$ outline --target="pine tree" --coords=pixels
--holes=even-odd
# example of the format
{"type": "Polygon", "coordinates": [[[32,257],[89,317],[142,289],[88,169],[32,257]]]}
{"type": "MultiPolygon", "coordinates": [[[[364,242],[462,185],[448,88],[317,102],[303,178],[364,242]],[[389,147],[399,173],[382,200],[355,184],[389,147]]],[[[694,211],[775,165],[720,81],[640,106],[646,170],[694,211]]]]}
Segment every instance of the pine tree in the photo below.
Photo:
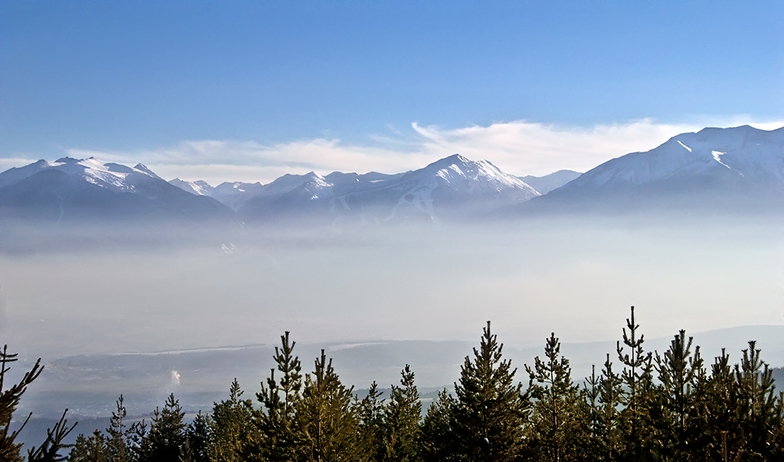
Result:
{"type": "Polygon", "coordinates": [[[664,413],[662,421],[657,425],[663,437],[658,451],[661,455],[684,461],[689,459],[692,453],[702,452],[697,443],[702,429],[695,429],[691,419],[698,419],[696,413],[699,406],[700,390],[699,381],[705,375],[698,345],[692,355],[691,349],[693,338],[686,339],[685,330],[680,330],[679,334],[675,336],[663,357],[656,353],[656,368],[660,385],[664,413]]]}
{"type": "Polygon", "coordinates": [[[100,430],[95,430],[92,436],[86,437],[82,434],[78,435],[74,445],[69,454],[68,459],[69,462],[108,462],[112,461],[109,452],[106,439],[100,430]]]}
{"type": "Polygon", "coordinates": [[[769,444],[770,452],[769,456],[771,460],[784,460],[784,391],[779,393],[776,402],[772,427],[770,429],[769,444]]]}
{"type": "Polygon", "coordinates": [[[27,450],[27,462],[54,462],[65,461],[66,457],[59,454],[60,450],[65,449],[72,446],[64,443],[65,438],[75,427],[76,423],[69,426],[67,421],[66,416],[68,410],[66,409],[57,423],[51,429],[47,429],[47,436],[43,444],[38,447],[33,447],[27,450]]]}
{"type": "Polygon", "coordinates": [[[170,394],[161,410],[156,407],[151,421],[150,430],[145,436],[140,447],[140,462],[162,462],[179,460],[182,455],[185,442],[185,425],[183,421],[184,413],[174,395],[170,394]]]}
{"type": "Polygon", "coordinates": [[[732,366],[729,361],[729,356],[723,348],[722,354],[714,359],[710,373],[701,385],[703,397],[698,403],[697,420],[696,426],[699,430],[704,459],[722,461],[726,460],[731,461],[738,455],[741,431],[738,418],[739,397],[732,366]]]}
{"type": "Polygon", "coordinates": [[[437,398],[428,408],[422,424],[422,440],[421,445],[422,457],[425,462],[445,462],[459,460],[457,438],[452,424],[456,421],[454,414],[456,403],[453,397],[448,394],[446,389],[439,391],[437,398]]]}
{"type": "Polygon", "coordinates": [[[186,426],[186,441],[189,453],[187,460],[190,462],[208,462],[210,459],[209,449],[211,445],[210,422],[208,416],[199,411],[193,421],[186,426]]]}
{"type": "Polygon", "coordinates": [[[460,381],[455,384],[456,401],[452,411],[453,421],[452,425],[455,435],[460,457],[466,460],[500,461],[514,461],[520,453],[523,427],[528,406],[527,400],[522,391],[522,384],[513,382],[516,369],[512,369],[510,360],[502,360],[503,344],[498,344],[496,335],[492,334],[489,320],[484,330],[479,349],[474,348],[474,358],[466,357],[461,369],[460,381]]]}
{"type": "Polygon", "coordinates": [[[112,416],[110,420],[110,426],[106,429],[107,437],[106,443],[110,461],[115,462],[132,462],[132,453],[129,444],[129,440],[134,430],[134,426],[128,427],[125,422],[127,411],[124,405],[124,399],[122,393],[115,403],[116,409],[112,412],[112,416]]]}
{"type": "Polygon", "coordinates": [[[384,446],[385,452],[383,460],[388,461],[411,462],[419,460],[421,439],[420,432],[420,424],[422,408],[417,388],[414,383],[414,374],[410,369],[408,363],[401,372],[400,387],[392,385],[389,401],[384,411],[384,446]]]}
{"type": "MultiPolygon", "coordinates": [[[[15,439],[28,422],[32,414],[31,412],[16,431],[11,432],[9,427],[14,413],[18,406],[21,398],[28,386],[39,377],[43,369],[40,357],[35,363],[31,369],[25,373],[20,381],[6,389],[5,378],[10,369],[9,364],[18,361],[17,354],[8,353],[7,345],[4,346],[0,354],[0,461],[7,462],[21,462],[21,443],[16,443],[15,439]]],[[[67,446],[62,442],[77,424],[69,426],[65,417],[67,409],[53,428],[47,430],[47,437],[41,446],[28,449],[28,461],[64,460],[59,454],[60,450],[67,446]]]]}
{"type": "Polygon", "coordinates": [[[357,405],[359,416],[359,440],[362,447],[362,452],[367,455],[367,459],[371,461],[382,461],[385,449],[384,442],[384,420],[385,408],[382,396],[383,392],[379,391],[377,383],[374,381],[369,388],[368,393],[357,405]]]}
{"type": "Polygon", "coordinates": [[[253,439],[252,404],[250,399],[242,399],[243,392],[235,377],[230,387],[229,399],[214,404],[211,418],[208,422],[210,427],[210,445],[209,452],[211,460],[217,462],[238,462],[244,460],[243,452],[250,446],[253,439]]]}
{"type": "Polygon", "coordinates": [[[323,349],[320,356],[315,362],[315,371],[305,377],[302,399],[298,401],[298,413],[304,438],[305,460],[310,461],[327,462],[358,459],[362,456],[360,442],[357,437],[359,422],[357,409],[352,405],[353,387],[347,388],[340,381],[332,366],[332,360],[327,360],[323,349]]]}
{"type": "Polygon", "coordinates": [[[621,434],[619,408],[621,404],[622,384],[621,378],[613,371],[609,355],[608,353],[599,380],[598,400],[599,406],[597,436],[598,450],[594,452],[596,461],[616,461],[621,448],[621,434]]]}
{"type": "Polygon", "coordinates": [[[526,367],[529,377],[529,392],[533,402],[529,440],[534,446],[532,451],[537,459],[558,462],[575,460],[579,453],[578,449],[584,437],[583,410],[579,387],[573,383],[568,359],[560,355],[560,341],[552,333],[545,346],[545,359],[535,358],[534,368],[526,367]]]}
{"type": "Polygon", "coordinates": [[[591,376],[585,378],[583,386],[583,395],[587,409],[586,413],[588,422],[587,443],[587,448],[592,460],[600,460],[603,453],[601,446],[602,429],[601,424],[602,410],[600,402],[601,376],[596,376],[595,365],[592,365],[591,372],[591,376]]]}
{"type": "Polygon", "coordinates": [[[748,349],[742,350],[743,355],[740,365],[734,366],[740,401],[739,411],[741,430],[743,435],[742,448],[744,452],[744,457],[749,460],[770,460],[770,430],[776,427],[777,421],[776,399],[772,374],[768,364],[760,359],[760,350],[756,348],[756,341],[750,341],[748,349]]]}
{"type": "Polygon", "coordinates": [[[301,446],[300,433],[296,416],[297,404],[301,397],[300,393],[302,386],[301,364],[298,358],[292,354],[296,342],[290,341],[288,330],[281,338],[281,348],[276,347],[274,358],[277,365],[277,370],[282,374],[279,383],[275,378],[275,369],[272,369],[266,385],[261,384],[261,391],[256,395],[258,400],[261,404],[261,408],[254,413],[254,422],[258,430],[259,439],[258,448],[258,454],[266,460],[277,461],[293,460],[301,446]]]}
{"type": "Polygon", "coordinates": [[[621,424],[624,436],[623,460],[642,461],[652,458],[648,442],[653,437],[651,433],[652,429],[648,424],[651,416],[649,405],[653,399],[652,362],[652,353],[643,351],[644,335],[638,335],[639,326],[635,320],[634,306],[631,306],[631,316],[626,321],[628,332],[623,328],[623,343],[630,350],[627,354],[619,341],[616,348],[619,360],[624,367],[621,376],[624,387],[622,402],[625,407],[621,414],[621,424]]]}

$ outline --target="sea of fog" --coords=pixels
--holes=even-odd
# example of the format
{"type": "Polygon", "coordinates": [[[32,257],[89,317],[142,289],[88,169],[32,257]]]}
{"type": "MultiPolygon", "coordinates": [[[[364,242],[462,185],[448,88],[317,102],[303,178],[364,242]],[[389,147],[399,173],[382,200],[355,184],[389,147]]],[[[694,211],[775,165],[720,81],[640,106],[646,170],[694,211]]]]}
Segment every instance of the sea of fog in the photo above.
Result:
{"type": "Polygon", "coordinates": [[[303,344],[372,342],[382,340],[477,340],[488,319],[503,342],[520,349],[539,345],[553,331],[565,342],[587,342],[617,339],[631,305],[636,305],[638,319],[649,337],[669,336],[682,328],[695,332],[745,325],[784,325],[784,227],[779,219],[711,217],[627,218],[543,218],[492,223],[352,230],[261,227],[181,245],[177,239],[161,240],[161,245],[123,245],[50,249],[9,255],[0,253],[0,337],[24,358],[59,358],[72,355],[129,353],[274,343],[285,330],[303,344]]]}

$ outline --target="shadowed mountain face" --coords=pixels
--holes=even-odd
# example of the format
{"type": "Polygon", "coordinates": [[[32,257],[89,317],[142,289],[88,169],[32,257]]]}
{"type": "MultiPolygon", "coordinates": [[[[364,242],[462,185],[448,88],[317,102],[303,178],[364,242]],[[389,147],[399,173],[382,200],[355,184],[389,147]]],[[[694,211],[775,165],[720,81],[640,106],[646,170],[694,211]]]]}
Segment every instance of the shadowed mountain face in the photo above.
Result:
{"type": "Polygon", "coordinates": [[[264,193],[264,186],[259,182],[254,183],[238,182],[225,182],[213,187],[203,180],[192,181],[187,181],[176,178],[168,182],[171,184],[190,193],[197,195],[210,197],[235,210],[236,210],[250,198],[258,194],[264,193]]]}
{"type": "Polygon", "coordinates": [[[685,133],[674,137],[652,151],[633,153],[609,161],[589,171],[562,187],[531,203],[531,207],[541,210],[566,206],[574,208],[598,208],[628,210],[642,207],[720,210],[778,210],[784,207],[784,128],[771,131],[758,130],[747,126],[725,129],[707,128],[695,133],[685,133]]]}
{"type": "Polygon", "coordinates": [[[581,173],[569,170],[561,170],[544,176],[538,177],[529,175],[520,178],[542,195],[559,188],[575,179],[581,175],[581,173]]]}

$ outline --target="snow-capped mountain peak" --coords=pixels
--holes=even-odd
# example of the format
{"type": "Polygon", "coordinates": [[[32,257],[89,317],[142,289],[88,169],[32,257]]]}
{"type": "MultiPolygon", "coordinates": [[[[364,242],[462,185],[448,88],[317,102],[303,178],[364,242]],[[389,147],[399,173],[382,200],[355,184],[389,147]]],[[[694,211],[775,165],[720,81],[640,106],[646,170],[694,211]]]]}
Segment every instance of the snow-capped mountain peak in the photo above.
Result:
{"type": "Polygon", "coordinates": [[[179,178],[174,179],[169,181],[169,183],[192,194],[203,196],[211,196],[215,188],[214,188],[206,182],[202,180],[192,181],[183,180],[179,178]]]}
{"type": "Polygon", "coordinates": [[[466,158],[459,154],[455,154],[430,164],[418,172],[424,175],[436,177],[447,184],[456,186],[461,184],[467,188],[466,192],[473,193],[494,191],[498,192],[510,188],[523,191],[533,198],[540,194],[518,177],[505,173],[489,161],[485,160],[474,161],[466,158]]]}

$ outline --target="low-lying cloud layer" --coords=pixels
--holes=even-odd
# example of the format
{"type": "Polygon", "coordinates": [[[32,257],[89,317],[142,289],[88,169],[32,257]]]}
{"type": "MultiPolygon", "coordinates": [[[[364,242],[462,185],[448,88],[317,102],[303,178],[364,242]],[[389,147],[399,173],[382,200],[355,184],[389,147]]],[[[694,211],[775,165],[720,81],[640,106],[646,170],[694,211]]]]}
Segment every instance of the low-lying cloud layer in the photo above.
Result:
{"type": "MultiPolygon", "coordinates": [[[[592,127],[571,127],[519,121],[494,123],[488,126],[474,126],[452,129],[414,123],[408,133],[392,130],[392,136],[374,136],[372,145],[349,144],[338,139],[322,138],[299,140],[266,146],[254,141],[226,140],[188,140],[171,147],[130,152],[95,150],[76,148],[67,149],[67,155],[80,158],[93,156],[103,160],[131,164],[142,162],[167,179],[177,177],[189,180],[202,179],[214,184],[226,181],[259,181],[266,183],[286,173],[300,174],[312,171],[324,174],[334,171],[341,171],[394,173],[419,168],[440,158],[456,153],[475,159],[487,159],[509,173],[520,175],[544,175],[562,169],[586,171],[610,159],[632,152],[652,149],[676,134],[700,130],[704,125],[656,123],[649,118],[620,124],[596,125],[592,127]]],[[[762,129],[774,129],[784,125],[783,121],[755,122],[739,115],[731,119],[713,120],[711,126],[733,126],[749,124],[762,129]]],[[[33,159],[16,158],[0,159],[0,169],[23,165],[33,159]]]]}

